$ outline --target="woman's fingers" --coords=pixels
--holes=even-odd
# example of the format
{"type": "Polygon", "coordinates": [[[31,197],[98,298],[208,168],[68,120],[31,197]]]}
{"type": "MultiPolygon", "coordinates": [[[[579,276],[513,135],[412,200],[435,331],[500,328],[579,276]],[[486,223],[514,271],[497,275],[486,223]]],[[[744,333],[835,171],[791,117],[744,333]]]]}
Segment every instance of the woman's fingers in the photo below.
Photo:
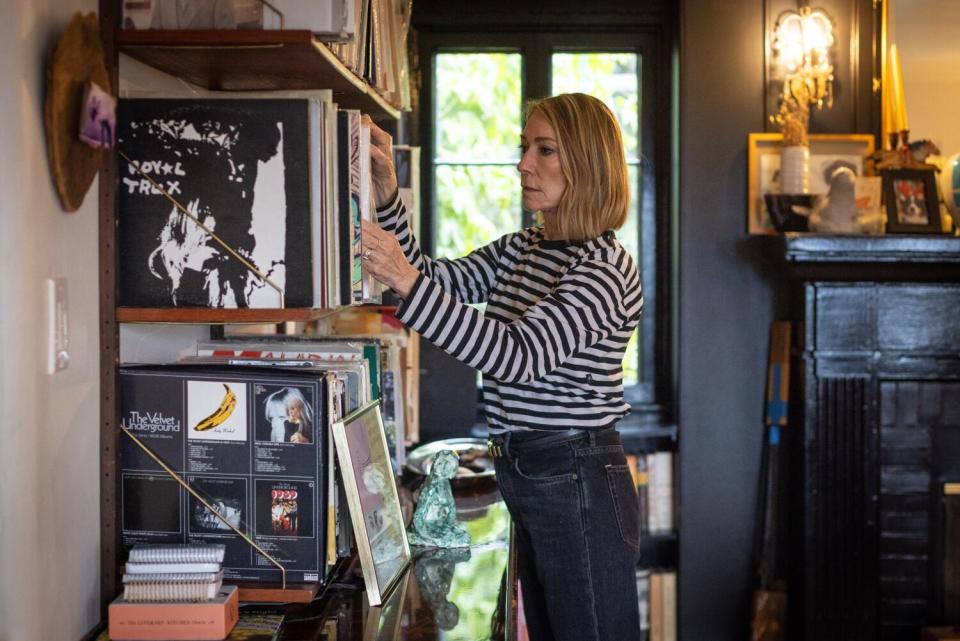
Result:
{"type": "Polygon", "coordinates": [[[371,134],[371,143],[378,148],[389,154],[392,146],[392,139],[391,135],[376,125],[369,115],[363,113],[361,122],[369,127],[371,134]]]}
{"type": "Polygon", "coordinates": [[[371,249],[376,249],[384,246],[388,233],[384,231],[376,224],[370,221],[364,220],[362,222],[361,243],[364,250],[371,249]]]}
{"type": "Polygon", "coordinates": [[[388,204],[389,198],[397,191],[397,180],[393,161],[392,138],[388,133],[377,126],[367,114],[362,114],[362,122],[370,128],[371,144],[370,149],[371,171],[373,181],[374,197],[377,207],[382,207],[388,204]]]}

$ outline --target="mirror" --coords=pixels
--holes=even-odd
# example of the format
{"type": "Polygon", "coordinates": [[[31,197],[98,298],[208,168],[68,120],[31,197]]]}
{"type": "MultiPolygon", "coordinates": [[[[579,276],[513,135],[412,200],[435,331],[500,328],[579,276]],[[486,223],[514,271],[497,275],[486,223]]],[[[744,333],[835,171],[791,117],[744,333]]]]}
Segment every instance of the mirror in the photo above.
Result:
{"type": "Polygon", "coordinates": [[[960,152],[960,120],[956,116],[956,101],[960,101],[960,3],[955,0],[886,0],[886,52],[894,42],[899,51],[910,139],[915,141],[929,138],[939,149],[942,156],[948,156],[960,152]]]}

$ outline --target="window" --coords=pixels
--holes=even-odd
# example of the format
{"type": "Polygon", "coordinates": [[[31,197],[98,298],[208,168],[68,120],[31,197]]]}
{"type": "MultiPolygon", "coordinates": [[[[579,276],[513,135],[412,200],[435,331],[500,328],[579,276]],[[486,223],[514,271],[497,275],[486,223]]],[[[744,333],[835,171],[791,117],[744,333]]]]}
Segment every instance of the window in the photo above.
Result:
{"type": "Polygon", "coordinates": [[[669,228],[666,162],[654,163],[669,147],[670,116],[657,118],[657,107],[669,113],[669,92],[663,60],[668,60],[654,38],[644,34],[579,34],[509,33],[497,35],[431,34],[421,37],[421,60],[430,64],[424,65],[421,122],[423,153],[424,249],[434,257],[458,257],[503,235],[532,223],[532,214],[521,210],[519,176],[516,169],[524,103],[530,99],[558,93],[580,91],[603,99],[621,122],[631,182],[631,207],[626,225],[618,231],[618,239],[631,252],[642,273],[646,304],[641,322],[624,359],[624,382],[627,399],[636,410],[646,407],[662,414],[659,408],[668,404],[669,364],[668,318],[660,312],[668,301],[661,293],[669,288],[666,232],[669,228]]]}

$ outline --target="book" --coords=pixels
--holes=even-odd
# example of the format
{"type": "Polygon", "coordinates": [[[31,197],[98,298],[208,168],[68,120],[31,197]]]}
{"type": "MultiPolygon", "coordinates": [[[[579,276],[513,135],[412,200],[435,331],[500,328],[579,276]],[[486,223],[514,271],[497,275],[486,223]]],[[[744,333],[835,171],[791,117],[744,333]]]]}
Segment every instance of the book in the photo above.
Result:
{"type": "Polygon", "coordinates": [[[227,640],[228,641],[274,641],[278,636],[285,617],[283,606],[243,605],[240,609],[238,621],[227,640]]]}
{"type": "Polygon", "coordinates": [[[635,479],[639,504],[640,535],[648,534],[650,528],[650,521],[649,498],[648,490],[649,484],[649,476],[646,455],[641,455],[636,458],[636,475],[635,479]]]}
{"type": "MultiPolygon", "coordinates": [[[[370,151],[371,140],[370,127],[361,126],[359,151],[360,157],[360,194],[359,198],[360,206],[360,216],[362,221],[376,222],[375,206],[373,202],[370,151]]],[[[382,299],[381,295],[382,291],[378,282],[363,269],[362,280],[362,296],[359,302],[380,304],[382,299]]]]}
{"type": "Polygon", "coordinates": [[[124,574],[123,579],[124,590],[123,597],[127,602],[154,601],[206,601],[215,598],[222,585],[223,572],[210,572],[161,573],[157,574],[124,574]]]}
{"type": "Polygon", "coordinates": [[[407,213],[408,223],[415,237],[421,239],[420,228],[420,221],[421,217],[420,210],[420,147],[405,145],[393,145],[395,167],[398,181],[399,195],[404,203],[407,213]]]}
{"type": "Polygon", "coordinates": [[[314,141],[306,134],[321,104],[309,98],[271,99],[121,99],[119,109],[118,147],[122,155],[118,175],[119,304],[134,307],[183,307],[246,308],[311,307],[315,304],[312,279],[311,204],[310,175],[314,141]],[[228,250],[174,205],[163,192],[174,198],[233,250],[228,250]],[[280,292],[250,270],[238,255],[278,287],[280,292]]]}
{"type": "Polygon", "coordinates": [[[672,572],[651,573],[649,582],[650,596],[650,641],[677,641],[676,594],[676,574],[672,572]]]}
{"type": "Polygon", "coordinates": [[[108,606],[109,637],[113,641],[177,641],[181,640],[212,641],[225,639],[238,621],[238,587],[226,586],[219,591],[215,598],[209,601],[192,603],[170,602],[129,602],[120,596],[108,606]]]}
{"type": "Polygon", "coordinates": [[[649,640],[650,630],[650,571],[645,569],[637,569],[636,574],[641,637],[640,641],[645,641],[649,640]]]}
{"type": "Polygon", "coordinates": [[[222,563],[225,552],[225,546],[221,544],[188,544],[184,545],[140,544],[133,547],[130,551],[128,561],[134,563],[222,563]]]}
{"type": "Polygon", "coordinates": [[[673,489],[673,454],[669,452],[656,452],[647,455],[648,481],[647,492],[649,516],[649,533],[662,533],[671,532],[674,528],[673,489]]]}
{"type": "Polygon", "coordinates": [[[340,111],[338,118],[338,136],[340,152],[339,161],[339,216],[342,227],[341,233],[346,237],[342,240],[349,244],[349,249],[344,251],[344,256],[349,256],[348,269],[350,300],[354,302],[362,302],[361,221],[361,157],[361,112],[349,109],[340,111]]]}
{"type": "Polygon", "coordinates": [[[124,571],[127,575],[147,575],[185,573],[214,573],[220,571],[222,564],[215,562],[198,563],[184,562],[168,562],[150,563],[126,562],[124,571]]]}

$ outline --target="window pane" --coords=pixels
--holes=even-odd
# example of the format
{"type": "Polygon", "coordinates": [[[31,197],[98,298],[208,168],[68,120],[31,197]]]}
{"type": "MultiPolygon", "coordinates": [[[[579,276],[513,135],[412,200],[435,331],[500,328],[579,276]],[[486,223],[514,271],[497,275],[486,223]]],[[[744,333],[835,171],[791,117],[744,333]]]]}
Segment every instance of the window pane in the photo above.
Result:
{"type": "Polygon", "coordinates": [[[519,229],[521,209],[519,175],[513,164],[501,166],[495,165],[480,166],[442,165],[435,167],[436,183],[436,210],[435,257],[458,258],[508,233],[519,229]]]}
{"type": "Polygon", "coordinates": [[[605,102],[619,120],[623,132],[625,148],[628,160],[639,158],[638,123],[638,69],[639,55],[632,53],[557,53],[552,56],[552,94],[579,92],[591,95],[605,102]]]}
{"type": "Polygon", "coordinates": [[[640,168],[638,164],[630,163],[628,167],[628,177],[630,188],[630,200],[627,220],[621,229],[616,232],[617,239],[637,261],[640,255],[640,237],[638,228],[640,205],[640,168]]]}
{"type": "Polygon", "coordinates": [[[442,161],[482,161],[515,162],[519,159],[519,137],[521,130],[521,54],[503,53],[441,53],[435,57],[435,91],[434,120],[436,124],[435,159],[442,161]]]}

